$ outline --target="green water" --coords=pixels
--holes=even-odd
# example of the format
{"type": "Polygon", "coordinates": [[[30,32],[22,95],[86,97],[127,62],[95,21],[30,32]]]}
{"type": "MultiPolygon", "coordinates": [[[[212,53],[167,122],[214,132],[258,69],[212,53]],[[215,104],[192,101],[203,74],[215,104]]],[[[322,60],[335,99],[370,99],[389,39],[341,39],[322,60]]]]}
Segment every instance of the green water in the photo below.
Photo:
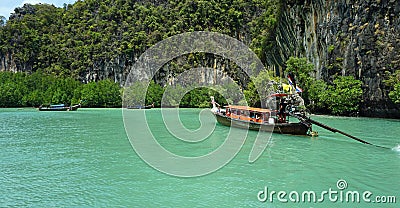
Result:
{"type": "MultiPolygon", "coordinates": [[[[315,127],[320,137],[291,136],[274,134],[267,149],[255,163],[249,163],[248,158],[257,133],[250,132],[243,147],[235,158],[224,167],[213,173],[201,177],[187,178],[174,177],[160,172],[147,165],[134,151],[125,133],[121,109],[80,109],[75,112],[40,112],[34,109],[0,109],[0,207],[399,207],[400,195],[400,151],[387,150],[362,144],[337,134],[315,127]],[[331,189],[339,191],[336,184],[339,179],[345,179],[348,185],[344,191],[373,192],[372,201],[375,196],[396,196],[396,203],[378,203],[329,201],[326,195],[324,202],[281,202],[275,197],[274,201],[260,202],[257,197],[258,193],[268,187],[269,191],[301,192],[313,191],[319,196],[321,192],[331,189]]],[[[400,143],[400,120],[312,116],[317,120],[376,144],[393,147],[400,143]]],[[[146,110],[148,120],[153,133],[162,146],[176,154],[187,156],[198,156],[214,150],[223,143],[229,128],[218,124],[209,138],[198,144],[185,143],[172,137],[163,126],[159,109],[146,110]]],[[[182,109],[180,114],[182,121],[187,128],[194,129],[199,128],[198,109],[182,109]]]]}

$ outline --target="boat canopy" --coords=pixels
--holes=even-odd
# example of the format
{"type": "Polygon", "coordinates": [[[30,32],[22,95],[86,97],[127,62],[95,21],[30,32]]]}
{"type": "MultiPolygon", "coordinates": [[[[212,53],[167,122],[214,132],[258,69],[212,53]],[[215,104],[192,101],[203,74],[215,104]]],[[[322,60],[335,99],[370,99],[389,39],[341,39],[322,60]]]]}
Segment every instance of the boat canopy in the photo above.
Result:
{"type": "Polygon", "coordinates": [[[282,93],[274,93],[276,94],[272,94],[268,97],[284,97],[289,95],[290,94],[282,93]]]}
{"type": "Polygon", "coordinates": [[[55,105],[50,105],[50,107],[65,107],[65,104],[57,104],[55,105]]]}
{"type": "Polygon", "coordinates": [[[269,109],[260,108],[256,108],[247,106],[243,106],[227,105],[229,106],[225,106],[225,108],[234,109],[248,111],[257,112],[264,113],[268,113],[273,112],[269,109]]]}

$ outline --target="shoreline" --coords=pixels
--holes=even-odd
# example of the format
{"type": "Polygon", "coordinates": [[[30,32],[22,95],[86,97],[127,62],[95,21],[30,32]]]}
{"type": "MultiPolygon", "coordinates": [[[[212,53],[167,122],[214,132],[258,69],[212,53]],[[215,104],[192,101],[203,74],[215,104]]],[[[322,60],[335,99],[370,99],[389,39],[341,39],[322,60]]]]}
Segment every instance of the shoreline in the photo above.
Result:
{"type": "MultiPolygon", "coordinates": [[[[312,113],[308,115],[310,116],[308,117],[322,117],[343,118],[369,118],[378,119],[393,120],[400,121],[400,118],[392,117],[382,117],[362,116],[361,115],[355,116],[337,115],[312,113]]],[[[160,107],[156,107],[149,109],[129,109],[121,107],[81,107],[76,111],[83,110],[88,110],[92,109],[97,110],[115,110],[119,109],[132,110],[148,110],[157,109],[157,110],[161,109],[160,107]]],[[[11,110],[18,111],[27,109],[30,110],[35,110],[39,111],[37,107],[0,107],[0,112],[3,110],[11,110]]],[[[169,109],[174,109],[178,108],[187,109],[206,109],[208,108],[203,108],[183,107],[164,107],[162,108],[169,109]]]]}

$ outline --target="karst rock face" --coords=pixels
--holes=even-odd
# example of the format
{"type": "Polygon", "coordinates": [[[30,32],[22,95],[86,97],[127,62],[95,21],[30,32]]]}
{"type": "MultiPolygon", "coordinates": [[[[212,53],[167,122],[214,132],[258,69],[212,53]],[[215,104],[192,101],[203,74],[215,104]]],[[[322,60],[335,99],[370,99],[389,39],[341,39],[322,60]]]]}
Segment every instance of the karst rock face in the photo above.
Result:
{"type": "MultiPolygon", "coordinates": [[[[387,97],[391,87],[385,85],[384,81],[388,74],[400,69],[400,0],[282,0],[281,8],[277,26],[272,34],[275,38],[275,42],[270,50],[265,52],[265,64],[269,69],[274,70],[281,75],[285,71],[285,62],[290,56],[305,57],[315,65],[315,71],[311,76],[331,82],[335,75],[351,75],[363,82],[363,100],[361,104],[360,115],[366,116],[389,117],[400,118],[400,108],[387,97]]],[[[85,82],[89,82],[109,78],[123,85],[136,60],[141,54],[117,56],[113,58],[107,58],[95,63],[85,71],[79,74],[79,79],[85,82]]],[[[209,83],[216,83],[220,80],[231,76],[242,85],[247,85],[248,77],[236,72],[231,63],[223,57],[219,57],[207,54],[195,67],[217,68],[219,72],[211,70],[204,70],[203,78],[209,83]]],[[[23,63],[15,61],[12,53],[0,54],[0,71],[32,71],[33,63],[23,63]]],[[[174,82],[175,72],[171,64],[166,64],[154,78],[156,82],[163,85],[174,82]]],[[[176,60],[178,63],[186,60],[185,56],[176,60]]]]}
{"type": "Polygon", "coordinates": [[[276,31],[276,46],[267,55],[267,65],[280,71],[284,70],[284,62],[291,56],[300,56],[305,57],[315,65],[315,78],[331,81],[334,75],[352,75],[363,82],[363,101],[360,114],[366,116],[391,117],[400,117],[399,111],[388,97],[389,87],[385,85],[383,81],[387,73],[400,69],[400,21],[399,17],[400,9],[400,1],[394,0],[287,0],[283,3],[280,21],[276,31]]]}

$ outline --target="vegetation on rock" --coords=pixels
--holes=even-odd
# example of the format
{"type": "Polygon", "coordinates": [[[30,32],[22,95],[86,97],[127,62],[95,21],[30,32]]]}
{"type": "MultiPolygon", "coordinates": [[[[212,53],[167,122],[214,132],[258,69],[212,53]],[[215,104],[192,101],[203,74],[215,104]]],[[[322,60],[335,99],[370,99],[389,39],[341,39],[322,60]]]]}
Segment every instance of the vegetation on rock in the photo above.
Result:
{"type": "MultiPolygon", "coordinates": [[[[303,89],[302,96],[305,101],[307,108],[314,112],[319,112],[338,115],[347,115],[357,113],[362,96],[362,87],[361,89],[362,82],[351,76],[337,76],[332,83],[328,83],[321,80],[317,80],[310,75],[315,67],[304,58],[300,58],[290,57],[286,63],[287,69],[293,72],[297,81],[297,86],[299,86],[303,89]]],[[[258,86],[268,86],[268,82],[272,80],[278,83],[289,84],[287,79],[278,78],[271,75],[267,76],[267,70],[254,77],[252,83],[248,84],[248,89],[244,90],[247,101],[250,105],[256,105],[261,102],[253,83],[258,83],[258,86]],[[265,82],[260,85],[259,81],[265,82]]]]}
{"type": "MultiPolygon", "coordinates": [[[[5,25],[0,27],[0,55],[12,55],[16,65],[17,71],[24,71],[33,72],[41,69],[48,74],[71,77],[85,81],[97,81],[96,78],[89,79],[84,75],[93,74],[105,63],[128,60],[133,61],[152,45],[168,37],[185,32],[196,31],[210,31],[222,33],[238,39],[247,44],[261,57],[264,51],[268,50],[270,44],[271,32],[276,25],[280,0],[254,0],[250,1],[238,0],[231,1],[225,0],[195,1],[183,0],[138,1],[130,0],[87,0],[78,1],[72,5],[67,5],[63,8],[57,8],[52,5],[44,4],[26,4],[20,8],[16,8],[5,25]]],[[[115,73],[108,73],[108,78],[115,79],[115,73]]]]}
{"type": "Polygon", "coordinates": [[[399,104],[400,102],[400,70],[397,70],[395,73],[391,74],[389,73],[388,79],[385,80],[385,84],[390,87],[393,89],[389,92],[389,96],[394,103],[399,104]]]}
{"type": "MultiPolygon", "coordinates": [[[[266,54],[275,45],[275,33],[281,9],[281,0],[253,0],[249,1],[239,0],[181,1],[173,0],[145,1],[123,0],[84,0],[60,8],[46,4],[31,5],[27,4],[15,10],[8,21],[0,17],[0,55],[3,68],[25,73],[0,72],[0,107],[37,106],[43,104],[57,103],[74,104],[81,102],[85,107],[112,107],[121,106],[122,83],[121,77],[144,51],[161,40],[183,32],[198,31],[210,31],[222,33],[238,39],[247,45],[256,53],[263,63],[267,62],[266,54]]],[[[339,114],[350,114],[358,111],[362,96],[361,81],[352,77],[335,75],[325,80],[314,79],[315,67],[304,58],[290,57],[286,62],[285,73],[292,71],[296,76],[297,82],[304,90],[302,94],[309,109],[315,112],[339,114]]],[[[238,104],[244,101],[233,84],[222,87],[216,86],[212,89],[199,87],[184,93],[181,85],[169,86],[156,77],[149,86],[145,100],[146,105],[153,104],[160,106],[163,93],[168,91],[172,94],[164,98],[167,105],[186,107],[204,107],[209,105],[209,96],[214,95],[220,104],[238,104]],[[176,95],[185,93],[181,100],[176,100],[176,95]],[[232,96],[225,100],[226,93],[232,96]]],[[[220,67],[225,67],[226,73],[239,83],[249,105],[256,106],[264,102],[270,91],[258,86],[267,86],[270,80],[286,83],[286,78],[275,77],[272,71],[264,71],[249,80],[241,81],[232,63],[224,62],[220,67]]],[[[182,64],[176,60],[169,63],[170,75],[176,75],[190,68],[201,66],[200,61],[223,58],[200,53],[184,55],[188,63],[182,64]]],[[[398,72],[385,82],[392,90],[388,96],[396,103],[400,103],[400,84],[398,72]]],[[[334,45],[330,45],[327,50],[331,54],[338,49],[334,45]]],[[[130,87],[144,90],[140,82],[130,87]]]]}

